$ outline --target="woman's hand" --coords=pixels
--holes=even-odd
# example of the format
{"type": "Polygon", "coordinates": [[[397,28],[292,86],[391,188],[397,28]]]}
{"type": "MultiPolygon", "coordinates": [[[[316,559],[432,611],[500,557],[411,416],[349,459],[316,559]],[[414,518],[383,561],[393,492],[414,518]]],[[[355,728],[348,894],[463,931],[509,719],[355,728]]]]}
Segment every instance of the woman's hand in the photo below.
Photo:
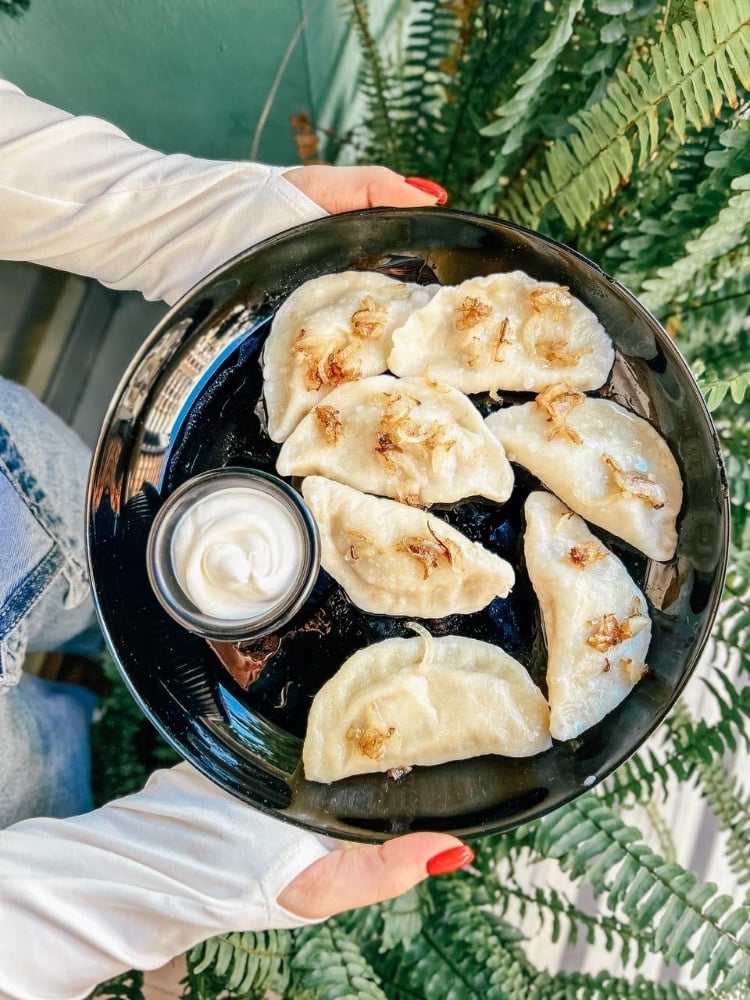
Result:
{"type": "Polygon", "coordinates": [[[379,207],[422,207],[445,204],[448,198],[447,192],[439,185],[426,179],[414,177],[406,178],[385,167],[380,166],[342,167],[316,165],[295,168],[285,173],[283,177],[321,207],[332,214],[359,209],[379,207]]]}
{"type": "Polygon", "coordinates": [[[346,910],[368,905],[401,895],[430,875],[446,874],[468,865],[474,859],[473,851],[451,835],[433,833],[415,833],[389,841],[380,846],[354,846],[334,851],[306,868],[284,888],[277,900],[281,906],[299,916],[311,919],[324,918],[346,910]]]}

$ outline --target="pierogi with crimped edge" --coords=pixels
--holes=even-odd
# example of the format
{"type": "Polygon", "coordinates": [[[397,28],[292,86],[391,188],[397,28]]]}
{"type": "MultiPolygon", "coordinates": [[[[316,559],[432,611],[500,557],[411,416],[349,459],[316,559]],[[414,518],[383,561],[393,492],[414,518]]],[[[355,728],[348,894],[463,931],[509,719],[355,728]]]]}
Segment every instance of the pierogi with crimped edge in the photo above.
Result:
{"type": "Polygon", "coordinates": [[[388,359],[388,368],[398,376],[420,376],[445,382],[467,393],[499,390],[536,392],[563,380],[582,390],[595,390],[604,384],[615,360],[612,342],[595,315],[563,286],[535,280],[521,271],[470,278],[459,285],[442,287],[428,303],[415,310],[393,334],[393,348],[388,359]]]}
{"type": "Polygon", "coordinates": [[[355,652],[315,696],[310,710],[303,750],[304,771],[308,780],[328,783],[353,775],[432,765],[487,754],[527,757],[550,748],[548,704],[522,665],[495,645],[457,635],[434,638],[424,629],[414,625],[419,635],[413,638],[391,638],[355,652]]]}
{"type": "Polygon", "coordinates": [[[486,426],[502,443],[508,457],[528,469],[575,512],[634,546],[653,560],[666,561],[674,555],[677,542],[676,522],[682,503],[682,483],[679,468],[665,440],[647,421],[608,399],[591,398],[562,383],[546,389],[531,402],[498,410],[486,418],[486,426]]]}
{"type": "Polygon", "coordinates": [[[355,605],[372,614],[437,618],[453,614],[470,614],[481,609],[497,596],[506,596],[514,584],[514,573],[509,563],[432,515],[389,499],[377,498],[324,478],[311,475],[302,482],[302,493],[320,530],[322,566],[344,589],[355,605]]]}
{"type": "Polygon", "coordinates": [[[646,600],[620,560],[588,529],[584,521],[551,494],[539,491],[530,494],[525,503],[526,525],[524,548],[527,569],[541,609],[548,652],[547,681],[551,714],[550,729],[553,739],[571,740],[603,719],[625,698],[647,671],[646,657],[651,637],[651,625],[646,600]]]}
{"type": "Polygon", "coordinates": [[[277,459],[277,470],[281,476],[320,475],[369,493],[390,497],[413,506],[425,507],[435,503],[450,503],[476,495],[503,503],[512,492],[513,474],[499,440],[485,427],[483,419],[467,397],[449,386],[418,379],[397,379],[386,374],[343,385],[330,394],[303,419],[284,444],[277,459]]]}
{"type": "Polygon", "coordinates": [[[275,315],[263,352],[264,393],[270,438],[278,443],[285,440],[303,417],[334,388],[341,384],[385,372],[392,343],[392,330],[404,323],[413,310],[427,304],[437,286],[424,286],[403,282],[376,272],[345,271],[312,279],[293,291],[275,315]]]}

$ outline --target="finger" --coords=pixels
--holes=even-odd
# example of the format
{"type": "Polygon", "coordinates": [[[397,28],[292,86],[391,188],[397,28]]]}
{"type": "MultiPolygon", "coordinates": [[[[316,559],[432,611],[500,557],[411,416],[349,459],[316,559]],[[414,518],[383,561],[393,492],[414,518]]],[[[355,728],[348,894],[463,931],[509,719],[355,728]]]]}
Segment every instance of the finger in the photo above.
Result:
{"type": "Polygon", "coordinates": [[[407,178],[387,168],[378,166],[357,167],[310,166],[292,169],[283,175],[287,181],[295,186],[324,209],[333,214],[347,211],[377,207],[423,207],[446,203],[448,195],[440,186],[421,178],[407,178]]]}
{"type": "Polygon", "coordinates": [[[297,915],[312,919],[327,917],[343,911],[389,899],[402,894],[431,874],[441,874],[463,867],[473,859],[473,851],[452,836],[434,833],[416,833],[391,840],[380,846],[364,846],[335,851],[313,863],[291,882],[278,897],[279,904],[297,915]]]}

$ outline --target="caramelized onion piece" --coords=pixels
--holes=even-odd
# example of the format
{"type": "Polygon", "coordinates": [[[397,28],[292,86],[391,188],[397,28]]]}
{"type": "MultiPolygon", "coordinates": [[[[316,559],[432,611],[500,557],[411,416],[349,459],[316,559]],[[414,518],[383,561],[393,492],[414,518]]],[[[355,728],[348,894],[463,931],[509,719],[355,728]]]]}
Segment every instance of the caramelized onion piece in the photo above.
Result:
{"type": "MultiPolygon", "coordinates": [[[[439,448],[446,454],[455,445],[455,439],[451,436],[449,426],[438,421],[421,422],[413,416],[421,401],[399,393],[385,393],[386,405],[378,424],[376,452],[384,458],[389,476],[399,472],[398,463],[407,459],[406,453],[416,451],[432,455],[432,463],[435,467],[439,448]]],[[[409,503],[414,506],[422,505],[418,495],[412,495],[413,500],[397,496],[400,501],[409,503]]]]}
{"type": "Polygon", "coordinates": [[[588,565],[599,560],[606,558],[608,553],[600,548],[594,541],[572,546],[569,551],[569,558],[571,562],[576,568],[583,569],[588,565]]]}
{"type": "Polygon", "coordinates": [[[534,353],[538,355],[552,367],[572,367],[578,364],[581,358],[586,355],[592,353],[592,347],[573,348],[564,338],[545,338],[534,342],[534,353]]]}
{"type": "Polygon", "coordinates": [[[361,301],[358,309],[351,316],[351,326],[353,335],[361,339],[368,339],[381,337],[388,317],[388,307],[384,304],[377,304],[371,295],[366,295],[361,301]]]}
{"type": "Polygon", "coordinates": [[[503,318],[500,325],[495,343],[493,355],[493,360],[499,363],[503,360],[501,356],[503,347],[507,345],[510,339],[510,322],[507,316],[503,318]]]}
{"type": "Polygon", "coordinates": [[[649,473],[644,473],[633,470],[623,470],[611,456],[604,454],[603,459],[606,466],[611,470],[614,479],[622,495],[632,495],[648,503],[650,507],[657,510],[663,508],[667,499],[666,492],[660,483],[649,473]]]}
{"type": "Polygon", "coordinates": [[[492,314],[492,309],[490,305],[475,297],[467,296],[463,301],[459,307],[460,317],[456,322],[456,330],[462,332],[470,330],[492,314]]]}
{"type": "Polygon", "coordinates": [[[348,552],[344,558],[348,561],[355,561],[359,559],[361,551],[366,548],[374,546],[373,539],[359,532],[349,530],[346,533],[351,540],[348,552]]]}
{"type": "Polygon", "coordinates": [[[324,405],[319,405],[313,410],[323,432],[326,442],[331,445],[335,444],[340,438],[342,427],[340,412],[332,406],[324,405]]]}
{"type": "Polygon", "coordinates": [[[318,337],[309,337],[304,329],[300,329],[292,349],[294,353],[301,356],[305,365],[305,386],[310,392],[326,386],[333,388],[343,383],[360,379],[362,373],[361,364],[356,355],[356,349],[351,345],[347,347],[339,347],[329,350],[330,344],[326,338],[318,337]]]}
{"type": "Polygon", "coordinates": [[[593,631],[586,641],[588,645],[600,652],[605,653],[613,647],[633,637],[647,627],[649,620],[646,616],[639,614],[634,614],[620,622],[614,614],[605,614],[601,618],[592,620],[586,623],[586,627],[593,627],[593,631]]]}
{"type": "Polygon", "coordinates": [[[395,727],[389,727],[383,731],[375,726],[369,726],[365,728],[350,726],[346,734],[346,738],[356,743],[361,754],[374,760],[381,760],[385,753],[387,743],[396,733],[395,727]]]}
{"type": "Polygon", "coordinates": [[[630,658],[621,658],[618,665],[623,675],[628,682],[633,685],[637,684],[648,672],[648,666],[644,663],[639,663],[630,658]]]}
{"type": "Polygon", "coordinates": [[[412,556],[422,564],[423,576],[425,580],[444,562],[453,568],[455,551],[453,546],[448,544],[437,536],[431,526],[428,523],[428,529],[433,539],[422,536],[410,536],[402,538],[396,545],[397,551],[404,552],[412,556]]]}
{"type": "Polygon", "coordinates": [[[535,397],[535,404],[547,414],[546,422],[553,425],[547,435],[547,440],[552,440],[559,436],[566,437],[575,444],[582,444],[582,440],[579,434],[567,425],[567,418],[571,412],[583,403],[586,395],[565,383],[559,383],[546,388],[535,397]]]}
{"type": "Polygon", "coordinates": [[[569,292],[568,286],[558,286],[550,288],[534,288],[529,294],[529,302],[535,313],[547,313],[551,319],[559,321],[565,316],[566,311],[570,309],[573,300],[569,292]]]}

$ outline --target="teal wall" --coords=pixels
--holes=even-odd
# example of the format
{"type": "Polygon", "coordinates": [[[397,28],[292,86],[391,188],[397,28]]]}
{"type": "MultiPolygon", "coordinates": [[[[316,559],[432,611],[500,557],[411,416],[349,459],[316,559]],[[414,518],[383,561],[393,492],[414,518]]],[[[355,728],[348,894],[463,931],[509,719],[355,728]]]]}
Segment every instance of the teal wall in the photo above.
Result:
{"type": "MultiPolygon", "coordinates": [[[[298,162],[288,122],[289,115],[304,109],[324,125],[350,124],[356,65],[356,47],[338,0],[116,0],[31,0],[31,9],[19,20],[0,15],[0,74],[34,96],[77,114],[92,114],[110,120],[140,142],[168,152],[179,151],[212,158],[248,158],[254,131],[284,53],[306,11],[307,26],[289,61],[260,142],[258,159],[284,164],[298,162]]],[[[389,7],[391,2],[376,0],[374,6],[389,7]]]]}

